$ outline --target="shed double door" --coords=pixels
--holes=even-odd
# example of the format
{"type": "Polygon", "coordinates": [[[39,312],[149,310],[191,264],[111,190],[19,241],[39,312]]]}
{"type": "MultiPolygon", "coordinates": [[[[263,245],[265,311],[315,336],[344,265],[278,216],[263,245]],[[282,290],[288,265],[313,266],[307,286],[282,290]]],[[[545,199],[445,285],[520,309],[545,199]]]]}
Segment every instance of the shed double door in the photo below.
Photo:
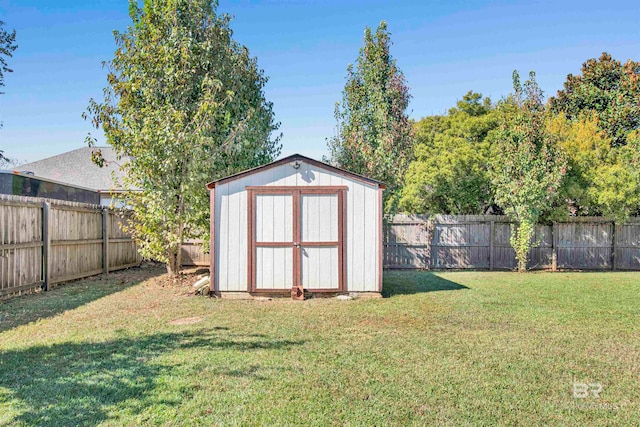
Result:
{"type": "Polygon", "coordinates": [[[303,291],[318,292],[339,292],[344,290],[344,205],[346,187],[248,187],[249,241],[249,258],[248,275],[250,292],[291,292],[292,298],[303,298],[303,291]]]}

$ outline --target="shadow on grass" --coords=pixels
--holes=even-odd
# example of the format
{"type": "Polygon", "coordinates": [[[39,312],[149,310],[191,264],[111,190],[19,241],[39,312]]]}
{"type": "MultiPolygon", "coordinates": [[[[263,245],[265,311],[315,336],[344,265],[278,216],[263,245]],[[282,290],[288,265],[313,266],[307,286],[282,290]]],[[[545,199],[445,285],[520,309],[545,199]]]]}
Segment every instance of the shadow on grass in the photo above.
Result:
{"type": "Polygon", "coordinates": [[[398,295],[403,295],[448,290],[456,290],[469,289],[465,286],[443,278],[431,271],[413,270],[385,270],[383,278],[383,285],[382,296],[387,297],[398,295]]]}
{"type": "Polygon", "coordinates": [[[12,424],[28,425],[91,426],[107,421],[118,423],[118,414],[136,415],[151,407],[158,413],[180,404],[193,393],[193,388],[181,375],[198,375],[188,372],[206,368],[215,370],[213,374],[261,380],[257,367],[248,365],[233,369],[222,367],[200,366],[189,358],[196,350],[249,352],[255,350],[277,350],[303,344],[303,341],[278,340],[252,337],[248,335],[230,335],[222,329],[209,329],[182,333],[161,333],[140,337],[124,337],[100,343],[66,343],[0,352],[0,406],[15,408],[16,414],[10,419],[0,420],[12,424]],[[174,361],[170,358],[160,358],[163,354],[187,350],[174,361]]]}
{"type": "Polygon", "coordinates": [[[41,319],[51,317],[63,312],[74,309],[101,298],[136,285],[150,278],[163,274],[164,270],[160,268],[137,268],[109,274],[108,276],[101,275],[55,286],[51,291],[15,297],[4,301],[0,301],[0,333],[13,328],[41,319]]]}

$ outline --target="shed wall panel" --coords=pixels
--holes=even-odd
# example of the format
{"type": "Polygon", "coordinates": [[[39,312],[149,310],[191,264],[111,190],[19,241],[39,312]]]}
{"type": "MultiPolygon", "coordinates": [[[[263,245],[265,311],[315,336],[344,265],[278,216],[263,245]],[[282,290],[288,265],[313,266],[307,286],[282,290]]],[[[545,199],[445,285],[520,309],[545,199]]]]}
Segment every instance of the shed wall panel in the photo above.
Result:
{"type": "Polygon", "coordinates": [[[377,288],[377,268],[376,268],[378,256],[378,246],[377,239],[379,238],[377,226],[377,213],[378,191],[363,187],[364,191],[364,208],[359,210],[363,212],[364,236],[363,256],[364,264],[364,281],[361,290],[366,291],[366,284],[375,283],[377,288]],[[375,215],[366,215],[370,212],[375,215]]]}
{"type": "MultiPolygon", "coordinates": [[[[229,216],[228,229],[228,244],[227,249],[228,279],[230,284],[240,284],[242,275],[241,271],[242,267],[239,258],[240,252],[242,245],[240,237],[241,231],[241,217],[246,217],[246,214],[240,211],[242,202],[241,197],[241,193],[238,191],[239,187],[237,182],[233,181],[228,183],[229,200],[228,207],[229,216]]],[[[246,267],[242,270],[246,271],[246,267]]]]}
{"type": "Polygon", "coordinates": [[[256,197],[255,210],[256,208],[256,229],[255,233],[257,242],[291,242],[293,237],[292,218],[292,199],[291,195],[285,194],[258,194],[256,197]]]}
{"type": "Polygon", "coordinates": [[[365,266],[365,226],[366,218],[362,218],[362,211],[352,208],[356,206],[364,206],[365,200],[365,189],[361,186],[355,186],[349,189],[349,192],[353,192],[353,203],[350,207],[348,203],[347,208],[353,215],[353,228],[350,233],[352,237],[347,239],[348,246],[352,248],[352,257],[348,265],[348,269],[350,268],[353,274],[348,289],[355,291],[363,291],[364,289],[366,264],[365,266]]]}
{"type": "Polygon", "coordinates": [[[218,242],[215,253],[217,258],[217,269],[220,290],[230,290],[228,280],[229,276],[228,271],[228,265],[227,261],[228,257],[229,214],[228,207],[229,202],[228,193],[228,184],[223,184],[215,191],[216,203],[216,207],[220,209],[219,228],[218,227],[219,233],[216,233],[216,239],[218,242]]]}
{"type": "Polygon", "coordinates": [[[338,247],[303,247],[302,253],[301,264],[302,283],[305,289],[339,289],[338,252],[338,247]]]}
{"type": "Polygon", "coordinates": [[[293,267],[292,249],[279,247],[257,247],[256,252],[256,289],[290,289],[292,286],[292,276],[290,273],[293,267]]]}
{"type": "Polygon", "coordinates": [[[303,194],[301,197],[301,241],[305,242],[334,241],[338,241],[338,196],[334,194],[329,195],[325,194],[320,195],[316,194],[303,194]]]}

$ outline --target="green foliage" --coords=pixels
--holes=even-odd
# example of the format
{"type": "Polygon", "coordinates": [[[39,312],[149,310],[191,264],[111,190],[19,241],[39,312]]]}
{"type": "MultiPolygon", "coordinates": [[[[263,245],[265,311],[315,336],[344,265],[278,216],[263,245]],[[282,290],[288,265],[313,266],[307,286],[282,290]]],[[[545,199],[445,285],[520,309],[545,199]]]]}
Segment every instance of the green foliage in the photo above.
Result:
{"type": "Polygon", "coordinates": [[[487,134],[498,125],[498,115],[489,98],[482,99],[480,94],[469,91],[455,108],[450,109],[448,115],[426,117],[415,123],[415,156],[407,171],[400,201],[400,210],[412,213],[422,213],[427,212],[449,214],[483,214],[494,203],[487,169],[490,158],[490,152],[487,134]]]}
{"type": "MultiPolygon", "coordinates": [[[[277,128],[270,103],[265,100],[263,89],[266,79],[247,49],[233,40],[228,15],[216,15],[216,4],[205,0],[145,0],[141,6],[134,0],[129,3],[132,25],[124,33],[114,32],[117,48],[113,59],[109,63],[108,85],[104,92],[104,103],[91,100],[88,110],[96,127],[102,127],[109,143],[125,161],[123,165],[127,174],[125,185],[130,189],[140,189],[128,194],[128,201],[133,208],[133,218],[130,228],[144,256],[167,263],[169,271],[176,272],[180,264],[180,246],[185,239],[204,236],[208,233],[209,205],[205,184],[217,178],[271,161],[280,151],[279,138],[272,140],[271,135],[277,128]]],[[[95,140],[88,136],[88,142],[91,146],[95,140]]]]}
{"type": "Polygon", "coordinates": [[[640,212],[640,138],[638,132],[633,132],[627,136],[627,144],[614,150],[609,155],[606,162],[598,166],[592,174],[593,184],[589,191],[600,211],[605,216],[611,217],[621,222],[626,220],[629,216],[640,212]]]}
{"type": "Polygon", "coordinates": [[[591,179],[595,167],[604,161],[610,148],[610,139],[606,138],[598,129],[597,120],[594,115],[589,116],[572,122],[566,119],[564,112],[554,116],[550,114],[547,121],[547,128],[550,133],[556,136],[567,157],[567,172],[558,191],[559,197],[546,214],[548,220],[564,221],[568,216],[583,215],[598,215],[599,213],[589,193],[589,188],[592,184],[591,179]]]}
{"type": "Polygon", "coordinates": [[[385,208],[387,212],[395,211],[400,186],[412,153],[412,127],[406,112],[410,98],[404,75],[398,68],[390,53],[390,34],[387,30],[387,24],[383,21],[373,35],[370,28],[365,29],[364,45],[360,50],[355,69],[352,64],[348,66],[347,82],[342,94],[342,102],[336,104],[335,115],[337,122],[337,136],[328,139],[328,147],[330,151],[331,163],[347,170],[383,181],[388,185],[385,195],[385,208]]]}
{"type": "Polygon", "coordinates": [[[548,126],[549,131],[557,136],[567,156],[568,164],[568,171],[559,190],[559,203],[555,205],[550,217],[552,219],[561,220],[570,215],[603,215],[622,221],[640,210],[640,185],[637,161],[639,150],[637,132],[630,133],[627,137],[628,143],[622,146],[614,146],[604,132],[599,130],[595,114],[572,121],[567,120],[562,112],[549,121],[548,126]]]}
{"type": "Polygon", "coordinates": [[[581,75],[575,76],[569,74],[562,90],[558,91],[557,96],[549,99],[549,106],[554,113],[563,112],[569,120],[578,120],[593,113],[596,115],[599,127],[610,140],[613,146],[626,145],[628,136],[631,131],[640,129],[640,62],[629,60],[624,64],[612,58],[606,51],[599,59],[591,58],[582,65],[581,75]]]}
{"type": "MultiPolygon", "coordinates": [[[[9,68],[6,58],[11,58],[14,52],[18,47],[16,43],[16,30],[8,31],[4,29],[5,22],[0,21],[0,87],[5,87],[4,78],[4,73],[13,72],[13,70],[9,68]]],[[[4,92],[0,92],[1,95],[4,92]]]]}
{"type": "Polygon", "coordinates": [[[530,79],[521,86],[518,73],[514,71],[514,85],[515,93],[500,104],[500,126],[490,134],[493,141],[490,174],[496,202],[514,222],[511,235],[511,244],[515,250],[519,271],[526,270],[527,257],[530,250],[534,227],[543,212],[555,199],[566,169],[565,155],[558,145],[556,137],[546,127],[542,93],[535,80],[535,73],[530,72],[530,79]]]}

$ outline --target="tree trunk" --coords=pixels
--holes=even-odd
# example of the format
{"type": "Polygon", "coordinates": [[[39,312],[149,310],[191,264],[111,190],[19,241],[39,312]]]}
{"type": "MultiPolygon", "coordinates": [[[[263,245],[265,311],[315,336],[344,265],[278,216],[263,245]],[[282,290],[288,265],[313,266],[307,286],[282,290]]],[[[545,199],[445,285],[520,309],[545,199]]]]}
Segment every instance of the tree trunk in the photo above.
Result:
{"type": "Polygon", "coordinates": [[[178,243],[175,255],[175,274],[178,274],[181,267],[182,257],[182,247],[184,240],[184,198],[181,196],[179,200],[178,217],[178,234],[178,243]]]}
{"type": "Polygon", "coordinates": [[[176,274],[178,274],[181,268],[182,264],[182,236],[180,242],[178,245],[176,256],[176,264],[175,262],[176,268],[176,274]]]}
{"type": "Polygon", "coordinates": [[[510,242],[515,252],[517,263],[518,272],[522,273],[527,271],[527,263],[535,231],[535,220],[524,219],[511,225],[511,231],[510,242]]]}
{"type": "Polygon", "coordinates": [[[172,276],[177,276],[179,272],[180,264],[179,255],[180,247],[178,250],[169,252],[167,255],[168,261],[166,265],[167,267],[167,273],[172,276]]]}
{"type": "Polygon", "coordinates": [[[522,260],[521,258],[519,261],[518,259],[518,272],[521,273],[526,272],[527,270],[527,264],[526,259],[522,260]]]}

